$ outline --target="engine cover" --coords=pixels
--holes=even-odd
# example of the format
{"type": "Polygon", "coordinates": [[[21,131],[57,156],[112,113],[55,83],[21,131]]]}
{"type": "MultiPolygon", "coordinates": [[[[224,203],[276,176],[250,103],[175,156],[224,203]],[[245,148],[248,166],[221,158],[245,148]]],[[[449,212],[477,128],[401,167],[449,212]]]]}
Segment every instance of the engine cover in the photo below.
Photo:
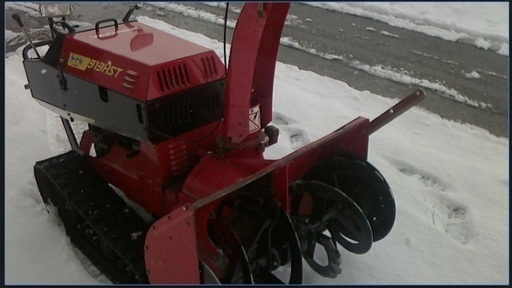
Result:
{"type": "Polygon", "coordinates": [[[135,21],[75,33],[67,36],[64,41],[60,56],[65,62],[64,72],[142,101],[149,101],[169,94],[173,94],[217,80],[223,76],[223,64],[214,51],[186,40],[135,21]]]}
{"type": "Polygon", "coordinates": [[[224,104],[225,82],[223,64],[214,51],[186,40],[135,21],[118,24],[115,19],[99,21],[95,27],[58,36],[53,42],[43,59],[26,59],[24,63],[32,94],[42,105],[68,119],[77,119],[102,128],[134,139],[156,143],[197,129],[215,121],[221,121],[224,104]],[[104,25],[111,22],[109,26],[99,27],[98,23],[104,25]]]}

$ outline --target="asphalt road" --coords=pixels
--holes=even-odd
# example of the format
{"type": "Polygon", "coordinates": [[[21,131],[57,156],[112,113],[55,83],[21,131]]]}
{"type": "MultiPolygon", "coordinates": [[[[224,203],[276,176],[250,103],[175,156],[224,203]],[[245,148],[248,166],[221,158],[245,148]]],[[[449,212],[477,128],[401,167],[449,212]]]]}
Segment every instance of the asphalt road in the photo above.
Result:
{"type": "MultiPolygon", "coordinates": [[[[508,137],[509,92],[508,87],[508,57],[500,55],[493,51],[480,49],[464,42],[451,42],[423,34],[391,26],[385,23],[370,19],[313,7],[293,2],[289,13],[294,16],[284,28],[283,37],[291,39],[303,48],[298,49],[285,44],[281,46],[278,60],[316,73],[343,81],[358,90],[366,90],[386,97],[403,98],[419,86],[413,83],[398,82],[366,71],[354,64],[363,63],[369,67],[381,67],[433,85],[424,88],[429,97],[419,105],[445,118],[471,124],[486,129],[496,136],[508,137]],[[468,78],[465,74],[477,71],[479,78],[468,78]],[[454,100],[455,94],[464,96],[463,102],[454,100]],[[322,54],[336,55],[336,59],[326,59],[322,54]],[[478,107],[472,103],[486,103],[478,107]],[[314,48],[316,53],[306,52],[314,48]],[[440,86],[444,89],[435,88],[440,86]]],[[[172,25],[222,41],[223,37],[223,26],[198,18],[144,4],[143,8],[137,11],[133,15],[143,15],[162,20],[172,25]]],[[[83,22],[94,23],[99,20],[114,17],[121,20],[128,9],[128,4],[120,3],[75,3],[74,15],[68,19],[83,22]]],[[[44,18],[29,17],[25,11],[7,8],[6,13],[6,29],[17,32],[21,31],[11,18],[12,13],[20,13],[26,27],[35,39],[45,38],[49,33],[44,29],[38,29],[47,24],[44,18]]],[[[220,7],[195,3],[180,3],[185,5],[223,17],[225,10],[220,7]]],[[[12,51],[27,43],[18,38],[6,43],[6,52],[12,51]]],[[[238,15],[236,11],[229,11],[229,18],[236,19],[238,15]]],[[[239,8],[242,4],[230,4],[231,8],[239,8]]],[[[228,43],[233,30],[228,29],[228,43]]]]}

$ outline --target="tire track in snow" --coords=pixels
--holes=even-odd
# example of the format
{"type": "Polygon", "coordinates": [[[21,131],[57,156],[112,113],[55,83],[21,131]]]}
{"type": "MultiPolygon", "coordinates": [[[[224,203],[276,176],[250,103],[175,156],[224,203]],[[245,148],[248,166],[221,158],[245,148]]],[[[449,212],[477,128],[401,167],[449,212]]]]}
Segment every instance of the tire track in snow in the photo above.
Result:
{"type": "Polygon", "coordinates": [[[386,157],[393,167],[403,174],[414,179],[422,184],[426,189],[423,198],[425,204],[424,208],[427,216],[431,219],[431,224],[437,229],[439,229],[458,242],[464,245],[468,244],[472,238],[477,235],[474,223],[471,207],[460,201],[454,198],[454,188],[447,182],[432,174],[422,170],[403,160],[389,156],[386,157]]]}
{"type": "Polygon", "coordinates": [[[428,204],[429,209],[432,216],[432,222],[435,227],[440,229],[455,240],[465,245],[469,243],[476,235],[470,207],[460,202],[443,195],[432,193],[425,200],[428,204]]]}
{"type": "Polygon", "coordinates": [[[280,137],[284,137],[289,143],[291,147],[295,150],[311,142],[311,141],[307,134],[305,130],[298,125],[299,121],[278,112],[274,112],[273,117],[272,124],[276,125],[279,129],[280,137]]]}

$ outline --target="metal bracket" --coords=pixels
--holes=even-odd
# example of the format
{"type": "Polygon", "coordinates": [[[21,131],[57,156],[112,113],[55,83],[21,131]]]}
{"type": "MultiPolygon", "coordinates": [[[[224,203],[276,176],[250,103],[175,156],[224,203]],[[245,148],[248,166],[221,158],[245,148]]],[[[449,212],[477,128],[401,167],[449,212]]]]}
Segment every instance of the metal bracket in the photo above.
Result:
{"type": "Polygon", "coordinates": [[[58,63],[57,68],[59,72],[58,78],[59,78],[60,87],[63,91],[67,91],[68,89],[67,85],[67,81],[64,75],[65,59],[60,59],[58,63]]]}

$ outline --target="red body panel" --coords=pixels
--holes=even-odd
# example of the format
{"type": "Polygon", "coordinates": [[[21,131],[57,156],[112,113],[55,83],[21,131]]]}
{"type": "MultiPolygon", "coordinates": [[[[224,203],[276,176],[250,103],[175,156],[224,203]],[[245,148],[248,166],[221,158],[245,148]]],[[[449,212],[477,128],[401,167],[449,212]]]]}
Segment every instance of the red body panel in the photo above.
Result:
{"type": "Polygon", "coordinates": [[[280,38],[290,3],[267,3],[259,5],[254,3],[245,5],[239,17],[233,37],[227,78],[226,97],[226,103],[229,103],[224,112],[224,137],[235,143],[240,143],[245,140],[249,134],[249,108],[260,104],[261,120],[260,128],[264,128],[272,119],[272,98],[274,74],[280,38]]]}
{"type": "Polygon", "coordinates": [[[151,231],[146,238],[148,243],[145,247],[146,267],[150,283],[155,284],[182,283],[199,283],[199,264],[196,247],[196,240],[194,210],[189,204],[174,211],[164,218],[159,223],[152,226],[151,231]]]}
{"type": "MultiPolygon", "coordinates": [[[[126,157],[131,152],[116,145],[112,146],[110,153],[101,157],[89,157],[89,161],[100,175],[110,183],[120,189],[128,198],[142,206],[154,214],[162,216],[168,213],[178,205],[182,205],[195,200],[180,192],[184,177],[197,163],[204,152],[214,150],[216,146],[215,139],[220,131],[214,133],[201,141],[187,141],[187,139],[198,139],[214,130],[217,124],[211,124],[181,135],[179,140],[170,140],[157,144],[153,144],[149,142],[141,142],[141,150],[136,156],[126,157]]],[[[85,154],[89,154],[92,147],[92,136],[87,130],[82,137],[80,148],[85,154]]]]}
{"type": "Polygon", "coordinates": [[[223,78],[223,64],[216,54],[211,50],[183,39],[161,31],[139,22],[121,23],[117,30],[112,26],[100,28],[98,32],[94,29],[69,35],[65,38],[63,47],[60,57],[65,63],[64,71],[88,81],[142,101],[149,101],[167,95],[172,94],[223,78]]]}

